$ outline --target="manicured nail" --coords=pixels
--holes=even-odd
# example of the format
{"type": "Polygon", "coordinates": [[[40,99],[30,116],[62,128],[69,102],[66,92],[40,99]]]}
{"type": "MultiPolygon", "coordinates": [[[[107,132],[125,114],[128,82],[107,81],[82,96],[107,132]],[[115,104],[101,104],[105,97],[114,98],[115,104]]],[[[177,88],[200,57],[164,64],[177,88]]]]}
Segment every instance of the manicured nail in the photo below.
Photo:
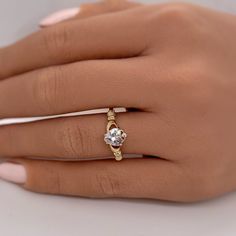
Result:
{"type": "Polygon", "coordinates": [[[40,24],[41,27],[45,27],[53,25],[69,19],[74,17],[79,13],[80,9],[81,8],[69,8],[71,9],[67,9],[56,12],[50,15],[41,21],[40,24]]]}
{"type": "Polygon", "coordinates": [[[0,165],[0,179],[18,184],[24,184],[26,181],[27,176],[26,173],[25,167],[19,164],[7,163],[3,163],[1,164],[0,165]]]}

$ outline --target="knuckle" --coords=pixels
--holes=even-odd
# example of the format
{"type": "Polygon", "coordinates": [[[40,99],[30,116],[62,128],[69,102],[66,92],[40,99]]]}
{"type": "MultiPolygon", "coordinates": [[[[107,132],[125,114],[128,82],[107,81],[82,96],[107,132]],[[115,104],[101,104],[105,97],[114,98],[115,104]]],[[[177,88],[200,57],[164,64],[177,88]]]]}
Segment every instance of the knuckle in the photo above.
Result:
{"type": "Polygon", "coordinates": [[[71,121],[65,121],[63,127],[62,125],[62,130],[59,135],[59,142],[62,143],[63,151],[63,155],[69,156],[70,158],[77,159],[82,159],[82,158],[90,156],[93,148],[91,140],[91,134],[90,130],[86,124],[84,123],[83,119],[71,121]]]}
{"type": "Polygon", "coordinates": [[[120,196],[121,192],[121,186],[120,181],[117,175],[113,173],[109,172],[102,172],[104,173],[97,174],[95,177],[95,187],[96,195],[100,196],[101,197],[116,197],[120,196]]]}
{"type": "Polygon", "coordinates": [[[177,99],[177,101],[182,101],[181,106],[187,105],[190,110],[198,113],[202,111],[210,111],[211,105],[214,99],[214,90],[212,84],[214,80],[207,70],[207,64],[204,65],[204,61],[199,63],[196,59],[195,61],[186,66],[186,64],[172,65],[171,73],[171,77],[168,82],[166,86],[168,91],[172,91],[175,90],[175,93],[173,93],[173,99],[177,99]]]}
{"type": "Polygon", "coordinates": [[[63,55],[64,58],[67,58],[70,54],[70,50],[68,50],[68,49],[70,45],[70,40],[72,36],[71,31],[69,27],[64,25],[59,25],[61,26],[57,26],[46,29],[42,35],[42,44],[45,48],[45,50],[49,52],[48,55],[53,59],[57,59],[59,53],[63,55]]]}
{"type": "Polygon", "coordinates": [[[185,188],[182,201],[187,202],[196,202],[206,200],[214,197],[218,195],[219,195],[219,187],[214,180],[216,178],[212,178],[212,172],[209,177],[209,171],[199,171],[193,170],[190,168],[191,170],[185,171],[189,178],[184,179],[186,180],[185,185],[184,183],[185,188]]]}
{"type": "Polygon", "coordinates": [[[169,4],[164,7],[163,8],[160,12],[160,16],[164,18],[165,20],[173,22],[173,21],[176,22],[182,21],[184,20],[185,21],[190,18],[192,14],[192,7],[190,7],[190,5],[183,3],[171,3],[173,4],[169,4]]]}
{"type": "Polygon", "coordinates": [[[202,118],[203,118],[212,111],[213,107],[212,104],[214,104],[214,99],[215,99],[213,86],[211,86],[211,84],[210,80],[208,76],[198,72],[199,73],[196,72],[191,78],[188,94],[189,101],[189,105],[192,106],[199,115],[203,115],[202,118]]]}
{"type": "Polygon", "coordinates": [[[60,102],[62,88],[63,70],[59,67],[55,68],[51,68],[38,72],[37,77],[34,82],[33,87],[34,93],[33,93],[35,98],[33,99],[35,100],[37,105],[41,111],[45,111],[47,114],[48,112],[52,113],[56,112],[57,109],[60,102]]]}
{"type": "Polygon", "coordinates": [[[197,73],[191,77],[188,88],[189,89],[188,91],[189,105],[193,107],[197,113],[198,112],[199,114],[203,113],[200,111],[210,112],[211,108],[212,101],[214,98],[213,94],[213,90],[211,86],[209,86],[209,82],[208,78],[201,74],[197,73]]]}
{"type": "Polygon", "coordinates": [[[174,32],[178,29],[178,34],[175,34],[175,37],[181,33],[182,31],[186,32],[186,30],[191,30],[192,26],[195,21],[195,13],[194,8],[188,4],[184,3],[173,3],[169,4],[166,4],[163,6],[155,10],[149,17],[151,24],[152,25],[156,28],[157,26],[167,33],[174,32]]]}
{"type": "Polygon", "coordinates": [[[190,188],[189,186],[189,191],[185,199],[183,200],[186,202],[197,202],[213,198],[214,197],[218,194],[217,193],[215,190],[213,190],[212,186],[208,184],[208,181],[199,181],[195,186],[193,185],[192,184],[190,188]]]}

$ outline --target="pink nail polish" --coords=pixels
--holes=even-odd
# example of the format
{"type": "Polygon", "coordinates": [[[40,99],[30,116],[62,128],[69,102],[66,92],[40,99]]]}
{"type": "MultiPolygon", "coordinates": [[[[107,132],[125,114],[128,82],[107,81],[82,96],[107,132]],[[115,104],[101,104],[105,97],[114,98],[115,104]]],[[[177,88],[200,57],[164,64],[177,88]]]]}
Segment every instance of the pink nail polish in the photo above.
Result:
{"type": "Polygon", "coordinates": [[[80,9],[81,8],[69,8],[71,9],[67,9],[59,11],[50,15],[41,21],[40,24],[41,27],[45,27],[53,25],[69,19],[74,17],[79,13],[80,9]]]}
{"type": "Polygon", "coordinates": [[[12,182],[18,184],[23,184],[26,182],[27,176],[26,171],[24,167],[24,166],[18,164],[8,163],[4,163],[0,164],[0,178],[6,181],[12,182]]]}

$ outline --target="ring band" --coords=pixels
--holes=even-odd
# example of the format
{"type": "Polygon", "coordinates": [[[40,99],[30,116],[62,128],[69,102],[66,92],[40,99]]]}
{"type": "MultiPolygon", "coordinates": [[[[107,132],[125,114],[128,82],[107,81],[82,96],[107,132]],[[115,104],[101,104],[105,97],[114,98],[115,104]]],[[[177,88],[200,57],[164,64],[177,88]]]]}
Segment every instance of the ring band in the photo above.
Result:
{"type": "Polygon", "coordinates": [[[120,162],[123,158],[122,152],[121,151],[121,147],[125,140],[127,136],[127,135],[123,130],[119,128],[116,122],[115,116],[116,116],[114,109],[109,109],[108,113],[107,114],[108,119],[107,130],[106,134],[104,136],[104,140],[106,144],[110,146],[110,148],[114,155],[116,160],[120,162]]]}

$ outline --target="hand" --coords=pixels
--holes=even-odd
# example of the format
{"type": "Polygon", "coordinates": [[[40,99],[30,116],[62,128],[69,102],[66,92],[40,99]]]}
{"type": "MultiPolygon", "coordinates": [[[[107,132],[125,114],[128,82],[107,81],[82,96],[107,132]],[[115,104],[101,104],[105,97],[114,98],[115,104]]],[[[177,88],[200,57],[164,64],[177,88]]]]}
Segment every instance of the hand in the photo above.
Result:
{"type": "Polygon", "coordinates": [[[145,158],[126,159],[119,163],[111,159],[101,160],[112,154],[103,140],[107,118],[104,114],[62,118],[17,125],[0,127],[0,156],[11,158],[22,165],[3,164],[0,168],[0,176],[22,184],[26,188],[38,192],[93,197],[116,197],[149,198],[177,201],[195,201],[211,198],[236,189],[236,151],[235,147],[236,133],[236,111],[235,107],[236,91],[236,72],[235,68],[236,48],[236,16],[211,10],[188,4],[164,4],[140,6],[126,10],[66,22],[44,29],[13,45],[0,50],[0,96],[1,118],[52,115],[70,112],[111,107],[125,107],[129,112],[117,115],[118,124],[129,134],[123,148],[125,154],[142,154],[145,158]],[[15,179],[10,173],[13,168],[18,174],[15,179]],[[48,160],[28,160],[34,157],[48,160]],[[98,160],[88,161],[95,156],[98,160]],[[64,162],[70,159],[78,162],[64,162]]]}

